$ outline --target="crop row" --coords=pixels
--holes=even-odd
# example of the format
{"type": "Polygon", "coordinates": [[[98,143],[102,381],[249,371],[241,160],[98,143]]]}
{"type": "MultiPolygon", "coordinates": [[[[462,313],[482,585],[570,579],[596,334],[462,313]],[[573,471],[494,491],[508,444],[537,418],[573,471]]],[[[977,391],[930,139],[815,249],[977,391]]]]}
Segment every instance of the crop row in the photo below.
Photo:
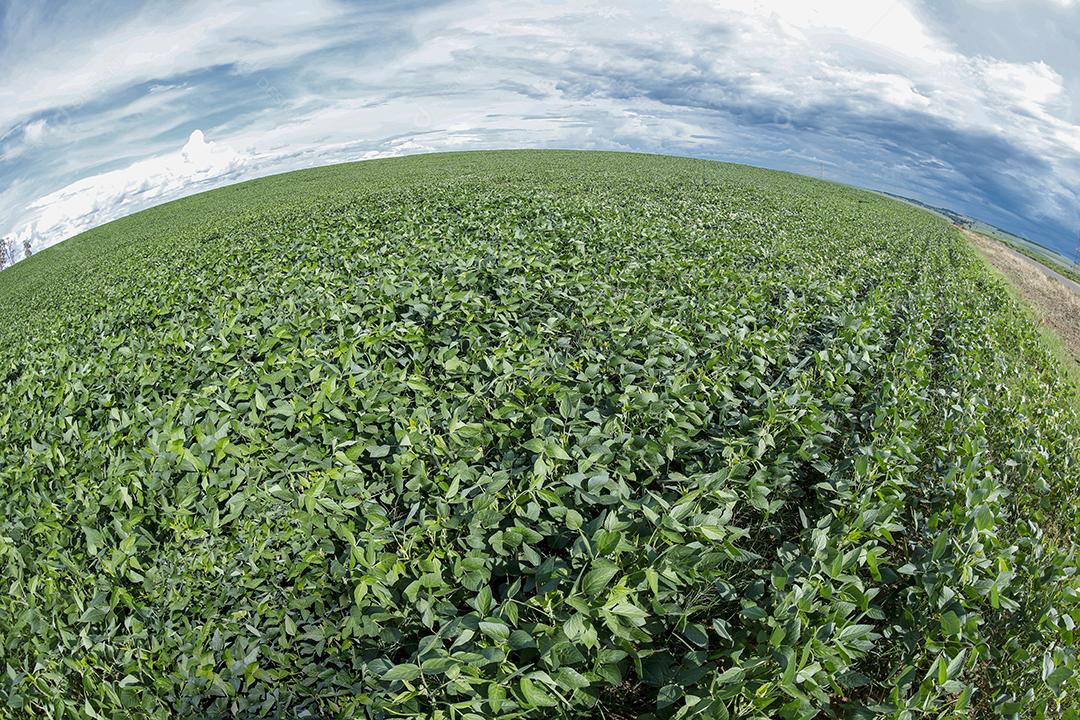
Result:
{"type": "Polygon", "coordinates": [[[1032,326],[950,226],[917,209],[855,190],[776,173],[695,161],[600,154],[500,153],[414,158],[286,175],[182,201],[99,229],[0,274],[0,300],[16,311],[0,324],[0,649],[7,713],[56,717],[366,716],[371,717],[1059,717],[1079,701],[1074,628],[1080,618],[1075,543],[1080,427],[1072,393],[1032,326]]]}

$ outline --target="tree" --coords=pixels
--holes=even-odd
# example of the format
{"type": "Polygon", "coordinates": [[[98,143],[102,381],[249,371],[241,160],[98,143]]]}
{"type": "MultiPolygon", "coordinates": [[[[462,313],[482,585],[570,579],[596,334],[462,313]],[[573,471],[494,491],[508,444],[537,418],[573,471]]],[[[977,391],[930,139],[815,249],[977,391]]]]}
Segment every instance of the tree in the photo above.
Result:
{"type": "Polygon", "coordinates": [[[23,240],[24,259],[32,256],[31,241],[28,239],[23,240]]]}
{"type": "Polygon", "coordinates": [[[12,241],[10,237],[0,238],[0,269],[2,269],[9,264],[9,256],[11,253],[11,249],[12,241]]]}

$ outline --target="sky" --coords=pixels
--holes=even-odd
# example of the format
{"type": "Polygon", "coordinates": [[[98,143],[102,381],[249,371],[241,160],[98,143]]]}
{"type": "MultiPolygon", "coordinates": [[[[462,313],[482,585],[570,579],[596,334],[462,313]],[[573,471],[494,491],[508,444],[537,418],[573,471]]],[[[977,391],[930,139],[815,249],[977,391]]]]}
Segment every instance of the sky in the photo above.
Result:
{"type": "Polygon", "coordinates": [[[126,0],[0,0],[0,236],[36,251],[92,227],[160,202],[240,180],[305,167],[411,153],[469,149],[544,147],[638,151],[695,156],[793,171],[904,195],[969,214],[1073,255],[1080,223],[1080,0],[824,0],[797,0],[506,1],[190,0],[182,3],[126,0]]]}

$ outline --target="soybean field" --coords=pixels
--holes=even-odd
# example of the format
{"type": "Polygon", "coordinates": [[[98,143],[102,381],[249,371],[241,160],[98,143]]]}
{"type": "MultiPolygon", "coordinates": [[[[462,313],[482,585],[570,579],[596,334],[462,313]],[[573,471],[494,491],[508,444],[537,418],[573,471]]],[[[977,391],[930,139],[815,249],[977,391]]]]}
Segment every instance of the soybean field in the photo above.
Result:
{"type": "Polygon", "coordinates": [[[1080,598],[1076,533],[1080,518],[1080,415],[1076,392],[1028,316],[947,221],[879,195],[783,173],[691,159],[591,152],[516,151],[430,155],[320,168],[243,183],[160,206],[71,238],[0,273],[0,718],[742,718],[1078,718],[1080,598]]]}

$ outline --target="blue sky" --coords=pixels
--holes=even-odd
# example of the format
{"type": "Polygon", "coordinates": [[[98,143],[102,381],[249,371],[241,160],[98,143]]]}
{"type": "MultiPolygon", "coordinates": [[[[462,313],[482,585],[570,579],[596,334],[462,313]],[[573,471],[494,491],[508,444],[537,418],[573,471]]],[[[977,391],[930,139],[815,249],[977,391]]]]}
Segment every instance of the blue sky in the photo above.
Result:
{"type": "Polygon", "coordinates": [[[974,215],[1071,254],[1080,219],[1080,0],[843,1],[745,0],[622,2],[369,2],[334,0],[169,3],[126,0],[0,0],[0,236],[40,249],[100,223],[169,199],[242,179],[303,167],[416,152],[507,147],[566,147],[684,154],[780,168],[900,193],[974,215]]]}

